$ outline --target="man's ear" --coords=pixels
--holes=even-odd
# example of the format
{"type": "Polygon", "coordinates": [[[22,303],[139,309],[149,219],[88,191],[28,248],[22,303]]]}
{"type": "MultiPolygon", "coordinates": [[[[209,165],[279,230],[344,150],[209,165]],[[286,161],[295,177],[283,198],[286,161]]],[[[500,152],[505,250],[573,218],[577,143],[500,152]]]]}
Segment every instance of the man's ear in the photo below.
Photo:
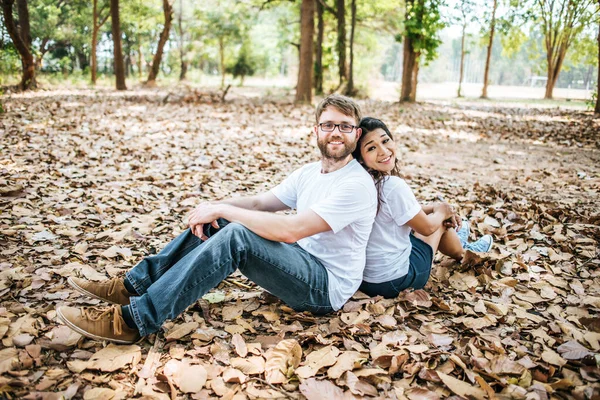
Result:
{"type": "Polygon", "coordinates": [[[356,138],[357,140],[361,137],[362,133],[362,128],[356,128],[356,138]]]}
{"type": "Polygon", "coordinates": [[[318,139],[318,126],[315,125],[313,128],[313,131],[317,137],[318,139]]]}

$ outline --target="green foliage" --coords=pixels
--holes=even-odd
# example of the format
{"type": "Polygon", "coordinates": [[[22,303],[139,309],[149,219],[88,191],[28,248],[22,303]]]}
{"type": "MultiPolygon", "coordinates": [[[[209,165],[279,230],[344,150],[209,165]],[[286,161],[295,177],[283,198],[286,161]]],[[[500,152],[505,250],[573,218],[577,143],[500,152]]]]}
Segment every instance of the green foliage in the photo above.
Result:
{"type": "Polygon", "coordinates": [[[245,77],[254,75],[256,63],[252,56],[248,40],[242,46],[239,52],[237,59],[234,64],[227,68],[227,72],[232,74],[234,78],[240,77],[240,85],[242,85],[245,77]]]}
{"type": "Polygon", "coordinates": [[[586,100],[586,104],[589,110],[593,110],[595,107],[597,101],[598,95],[598,91],[596,88],[596,90],[592,92],[591,98],[586,100]]]}
{"type": "Polygon", "coordinates": [[[401,41],[403,36],[412,39],[415,51],[420,53],[423,59],[423,65],[426,65],[435,59],[437,55],[437,49],[442,42],[439,33],[446,25],[441,16],[440,9],[442,4],[442,0],[415,0],[415,3],[407,3],[406,8],[406,13],[404,25],[404,32],[400,35],[396,35],[396,40],[401,41]]]}

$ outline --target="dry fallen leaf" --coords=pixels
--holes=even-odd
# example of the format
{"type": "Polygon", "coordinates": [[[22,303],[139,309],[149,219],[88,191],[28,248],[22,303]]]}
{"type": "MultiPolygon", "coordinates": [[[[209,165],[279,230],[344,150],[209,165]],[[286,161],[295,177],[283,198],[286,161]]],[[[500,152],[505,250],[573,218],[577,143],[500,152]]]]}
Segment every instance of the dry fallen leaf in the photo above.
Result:
{"type": "Polygon", "coordinates": [[[197,393],[203,388],[207,380],[207,372],[203,365],[195,365],[190,364],[190,360],[186,359],[180,361],[172,359],[165,364],[164,370],[164,374],[172,378],[174,383],[178,386],[183,393],[197,393]]]}
{"type": "Polygon", "coordinates": [[[266,381],[272,384],[286,382],[290,372],[296,369],[300,363],[302,355],[302,349],[296,340],[292,339],[280,341],[277,345],[266,354],[265,375],[266,381]]]}

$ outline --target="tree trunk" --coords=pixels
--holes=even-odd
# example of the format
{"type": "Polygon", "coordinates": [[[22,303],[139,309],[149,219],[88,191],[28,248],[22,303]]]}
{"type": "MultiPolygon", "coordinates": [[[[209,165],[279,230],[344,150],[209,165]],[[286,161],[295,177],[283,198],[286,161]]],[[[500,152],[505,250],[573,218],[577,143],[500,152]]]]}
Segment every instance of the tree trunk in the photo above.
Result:
{"type": "Polygon", "coordinates": [[[163,9],[165,21],[162,32],[161,32],[156,52],[153,58],[152,67],[151,67],[147,81],[150,84],[154,83],[159,72],[164,46],[168,39],[170,31],[172,21],[173,11],[172,7],[168,0],[163,0],[163,9]]]}
{"type": "Polygon", "coordinates": [[[91,55],[91,81],[92,85],[96,85],[97,75],[97,52],[98,30],[99,30],[98,23],[98,19],[97,0],[93,0],[93,19],[92,32],[91,55]]]}
{"type": "Polygon", "coordinates": [[[141,36],[138,36],[138,41],[137,39],[138,47],[138,76],[141,81],[143,74],[143,70],[145,62],[142,49],[142,43],[141,36]]]}
{"type": "Polygon", "coordinates": [[[488,90],[489,74],[491,58],[495,28],[495,18],[497,7],[497,1],[499,0],[494,0],[492,16],[490,26],[490,35],[489,42],[487,47],[487,51],[486,60],[484,71],[483,87],[482,91],[481,98],[486,99],[488,98],[488,90]]]}
{"type": "Polygon", "coordinates": [[[312,77],[313,55],[314,22],[315,6],[315,0],[302,0],[301,7],[301,23],[300,58],[295,100],[297,102],[310,103],[312,100],[312,77]]]}
{"type": "Polygon", "coordinates": [[[337,16],[337,39],[336,48],[338,55],[339,83],[340,87],[347,79],[347,72],[346,49],[346,38],[345,15],[345,0],[337,0],[337,10],[336,8],[337,16]]]}
{"type": "MultiPolygon", "coordinates": [[[[419,64],[420,52],[417,52],[414,47],[414,41],[418,39],[418,35],[414,38],[407,34],[404,36],[403,55],[403,60],[402,83],[400,101],[403,102],[416,102],[416,92],[418,80],[419,64]]],[[[415,0],[406,0],[406,5],[407,9],[414,7],[415,0]]],[[[419,0],[420,10],[424,10],[423,0],[419,0]]],[[[422,11],[415,18],[419,20],[423,18],[422,11]]]]}
{"type": "Polygon", "coordinates": [[[461,92],[464,73],[464,69],[465,47],[466,25],[466,23],[464,23],[462,29],[461,48],[460,69],[459,78],[459,82],[457,94],[457,97],[462,97],[462,93],[461,92]]]}
{"type": "MultiPolygon", "coordinates": [[[[35,62],[30,47],[21,36],[19,31],[16,26],[13,16],[13,8],[14,0],[3,0],[1,3],[4,17],[4,21],[7,32],[19,54],[22,65],[22,76],[21,81],[18,86],[20,90],[25,90],[33,88],[36,84],[35,79],[35,62]]],[[[25,9],[24,14],[19,16],[20,21],[26,17],[28,18],[27,5],[26,0],[19,0],[19,11],[23,6],[25,9]],[[25,5],[21,4],[22,1],[25,5]]],[[[28,20],[26,25],[29,26],[28,20]]]]}
{"type": "Polygon", "coordinates": [[[323,94],[323,65],[322,61],[323,51],[324,29],[324,7],[320,0],[316,0],[317,23],[317,34],[316,45],[315,58],[316,56],[314,71],[314,85],[316,94],[323,94]]]}
{"type": "MultiPolygon", "coordinates": [[[[594,111],[596,115],[600,115],[600,25],[599,23],[598,44],[598,69],[597,84],[596,99],[595,110],[594,111]]],[[[599,6],[600,4],[600,0],[599,1],[599,6]]]]}
{"type": "Polygon", "coordinates": [[[124,63],[121,44],[120,18],[119,15],[119,0],[110,0],[110,6],[112,30],[114,53],[114,71],[116,79],[116,90],[127,90],[125,82],[125,74],[124,63]]]}
{"type": "Polygon", "coordinates": [[[182,81],[186,79],[186,75],[188,68],[188,64],[185,58],[186,55],[185,52],[184,36],[182,20],[183,10],[183,0],[179,0],[179,13],[178,20],[179,34],[180,32],[179,39],[180,61],[180,73],[179,80],[182,81]]]}
{"type": "Polygon", "coordinates": [[[98,36],[100,28],[104,25],[111,13],[107,13],[102,19],[99,14],[100,14],[101,10],[99,12],[97,5],[98,0],[93,0],[93,17],[92,32],[91,55],[91,81],[94,86],[97,80],[97,48],[98,36]]]}
{"type": "Polygon", "coordinates": [[[30,29],[29,14],[27,0],[17,0],[17,7],[19,23],[19,30],[20,36],[27,47],[31,51],[32,38],[31,36],[30,29]]]}
{"type": "Polygon", "coordinates": [[[565,45],[562,45],[558,48],[553,51],[549,51],[547,57],[548,67],[547,76],[547,80],[545,92],[545,99],[553,99],[553,90],[556,83],[558,79],[560,72],[566,53],[567,49],[565,45]]]}
{"type": "Polygon", "coordinates": [[[416,85],[416,77],[418,73],[418,55],[414,50],[411,37],[404,37],[403,54],[403,60],[402,83],[400,102],[414,102],[416,99],[416,86],[413,90],[413,85],[416,85]]]}
{"type": "Polygon", "coordinates": [[[219,40],[219,49],[221,77],[221,88],[225,88],[225,78],[224,49],[224,40],[222,36],[220,36],[218,42],[219,40]]]}
{"type": "Polygon", "coordinates": [[[416,52],[415,55],[415,62],[411,79],[411,88],[410,97],[412,102],[416,102],[416,93],[418,81],[418,75],[420,66],[419,64],[420,52],[416,52]]]}
{"type": "Polygon", "coordinates": [[[353,68],[354,54],[353,50],[355,29],[356,23],[356,0],[351,0],[351,30],[349,47],[350,49],[350,58],[348,78],[348,84],[346,90],[346,94],[349,96],[353,96],[355,93],[353,77],[353,68]]]}

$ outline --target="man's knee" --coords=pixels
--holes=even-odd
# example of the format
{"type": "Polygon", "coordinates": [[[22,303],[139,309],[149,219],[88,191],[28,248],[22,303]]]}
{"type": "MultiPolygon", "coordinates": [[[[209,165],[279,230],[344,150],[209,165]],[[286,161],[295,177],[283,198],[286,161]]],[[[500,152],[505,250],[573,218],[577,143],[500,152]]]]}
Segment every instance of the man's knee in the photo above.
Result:
{"type": "MultiPolygon", "coordinates": [[[[228,237],[230,241],[239,244],[243,245],[249,243],[250,239],[253,234],[249,229],[242,225],[238,223],[233,222],[228,224],[222,229],[221,235],[228,237]]],[[[241,247],[246,247],[245,245],[241,247]]]]}

